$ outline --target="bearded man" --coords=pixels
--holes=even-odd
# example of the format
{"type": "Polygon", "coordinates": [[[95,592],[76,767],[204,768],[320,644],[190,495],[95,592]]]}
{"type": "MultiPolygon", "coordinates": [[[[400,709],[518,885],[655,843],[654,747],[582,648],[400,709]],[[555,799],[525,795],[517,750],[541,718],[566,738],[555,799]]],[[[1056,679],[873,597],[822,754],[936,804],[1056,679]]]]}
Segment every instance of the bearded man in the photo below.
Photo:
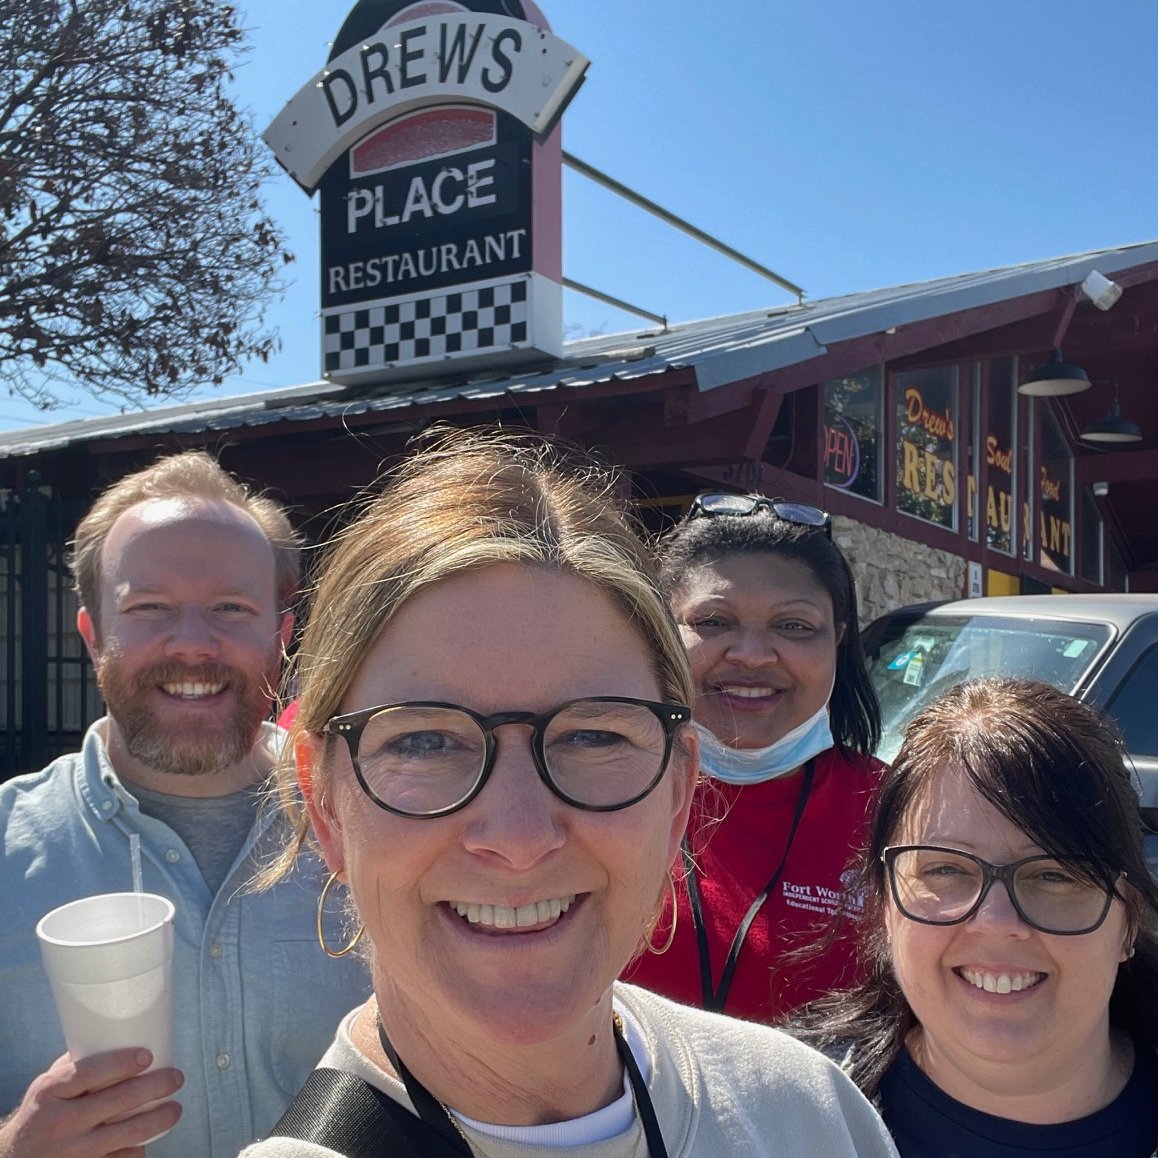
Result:
{"type": "Polygon", "coordinates": [[[76,530],[71,561],[80,607],[76,624],[92,658],[108,714],[89,728],[81,751],[0,786],[0,877],[6,919],[0,924],[0,1115],[0,1158],[136,1153],[149,1138],[149,1158],[231,1157],[274,1124],[328,1044],[342,1014],[369,992],[366,974],[358,960],[329,961],[315,942],[315,905],[322,886],[322,864],[308,861],[292,880],[264,893],[245,887],[260,863],[286,840],[277,808],[262,808],[262,790],[286,735],[269,721],[282,656],[294,624],[289,606],[299,577],[300,543],[282,507],[233,480],[207,453],[175,454],[115,484],[101,496],[76,530]],[[74,1062],[64,1046],[34,933],[37,919],[58,905],[92,893],[126,891],[131,884],[130,838],[139,837],[146,890],[166,896],[176,905],[174,948],[174,1066],[151,1070],[148,1051],[118,1050],[74,1062]]]}

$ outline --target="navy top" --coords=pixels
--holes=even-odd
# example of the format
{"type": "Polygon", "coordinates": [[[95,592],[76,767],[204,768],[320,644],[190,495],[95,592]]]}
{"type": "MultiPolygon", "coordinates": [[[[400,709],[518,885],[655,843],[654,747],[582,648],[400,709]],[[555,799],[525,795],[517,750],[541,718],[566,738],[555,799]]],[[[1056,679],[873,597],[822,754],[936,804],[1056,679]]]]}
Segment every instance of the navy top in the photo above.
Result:
{"type": "Polygon", "coordinates": [[[883,1076],[879,1089],[879,1109],[894,1138],[901,1158],[1134,1158],[1153,1158],[1158,1142],[1158,1063],[1149,1048],[1137,1047],[1133,1072],[1124,1089],[1112,1103],[1088,1116],[1066,1123],[1042,1125],[1023,1123],[975,1110],[950,1097],[932,1082],[914,1062],[904,1049],[883,1076]]]}

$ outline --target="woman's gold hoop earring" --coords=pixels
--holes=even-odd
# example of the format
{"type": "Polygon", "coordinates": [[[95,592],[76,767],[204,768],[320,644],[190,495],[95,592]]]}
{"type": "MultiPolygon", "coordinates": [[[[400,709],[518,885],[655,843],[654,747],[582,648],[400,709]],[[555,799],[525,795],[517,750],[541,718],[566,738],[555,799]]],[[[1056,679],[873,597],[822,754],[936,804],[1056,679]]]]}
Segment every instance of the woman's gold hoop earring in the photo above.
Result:
{"type": "Polygon", "coordinates": [[[326,944],[323,927],[323,917],[326,901],[329,893],[338,878],[338,873],[331,873],[325,883],[317,904],[316,932],[319,945],[329,958],[338,959],[350,954],[358,945],[364,936],[365,930],[364,924],[360,924],[357,932],[351,941],[338,951],[334,951],[326,944]]]}
{"type": "Polygon", "coordinates": [[[667,876],[671,901],[671,925],[667,938],[662,947],[657,948],[651,944],[649,940],[645,940],[644,944],[648,951],[654,955],[659,956],[666,954],[673,944],[678,924],[678,901],[673,877],[669,869],[667,876]]]}

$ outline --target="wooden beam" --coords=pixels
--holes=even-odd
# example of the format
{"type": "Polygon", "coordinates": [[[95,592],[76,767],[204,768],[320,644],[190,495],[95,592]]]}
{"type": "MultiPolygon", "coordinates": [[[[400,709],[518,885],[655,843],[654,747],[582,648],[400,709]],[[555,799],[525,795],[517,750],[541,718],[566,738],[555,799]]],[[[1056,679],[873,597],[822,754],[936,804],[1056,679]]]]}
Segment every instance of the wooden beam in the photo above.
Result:
{"type": "Polygon", "coordinates": [[[1113,273],[1105,275],[1122,286],[1124,290],[1140,284],[1158,281],[1158,262],[1152,262],[1113,273]]]}
{"type": "Polygon", "coordinates": [[[1075,471],[1078,485],[1087,485],[1099,480],[1111,483],[1140,481],[1158,479],[1158,449],[1112,451],[1101,454],[1083,454],[1076,458],[1075,471]]]}
{"type": "Polygon", "coordinates": [[[684,467],[688,473],[712,483],[771,496],[779,496],[792,501],[823,507],[824,488],[818,480],[804,477],[763,462],[734,462],[720,466],[698,465],[684,467]]]}
{"type": "Polygon", "coordinates": [[[753,392],[752,404],[749,409],[752,421],[751,429],[743,450],[743,458],[757,461],[761,459],[778,417],[783,399],[783,392],[764,389],[759,389],[753,392]]]}
{"type": "Polygon", "coordinates": [[[717,463],[737,461],[743,457],[753,429],[753,414],[749,408],[702,422],[674,427],[665,427],[660,407],[651,412],[635,411],[626,423],[621,415],[608,418],[602,425],[591,425],[584,431],[583,441],[630,469],[658,468],[662,467],[685,468],[687,463],[717,463]]]}
{"type": "Polygon", "coordinates": [[[344,503],[373,483],[387,465],[405,451],[406,436],[374,440],[350,435],[322,440],[270,440],[264,443],[251,442],[229,448],[222,458],[223,466],[278,492],[290,503],[344,503]]]}

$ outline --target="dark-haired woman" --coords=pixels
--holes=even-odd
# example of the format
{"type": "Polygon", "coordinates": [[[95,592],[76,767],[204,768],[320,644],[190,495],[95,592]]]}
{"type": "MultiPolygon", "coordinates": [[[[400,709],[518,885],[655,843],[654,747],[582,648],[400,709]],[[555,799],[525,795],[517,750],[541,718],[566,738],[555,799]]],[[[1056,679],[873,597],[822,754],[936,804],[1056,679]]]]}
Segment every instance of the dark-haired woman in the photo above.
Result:
{"type": "Polygon", "coordinates": [[[702,494],[662,545],[661,576],[692,664],[701,777],[675,892],[675,928],[670,904],[659,929],[672,933],[668,952],[643,958],[626,974],[630,980],[692,1005],[768,1022],[832,989],[855,981],[853,933],[835,940],[824,953],[808,955],[806,948],[840,914],[855,918],[860,900],[847,887],[847,868],[859,851],[882,765],[870,755],[879,738],[880,712],[866,670],[858,626],[855,584],[846,560],[831,539],[831,519],[817,508],[753,495],[702,494]]]}
{"type": "Polygon", "coordinates": [[[1146,868],[1135,792],[1113,733],[1089,708],[1047,684],[993,677],[958,686],[910,722],[892,770],[885,775],[863,870],[865,912],[861,927],[872,972],[864,984],[831,1000],[810,1037],[826,1048],[850,1046],[847,1067],[866,1093],[875,1098],[904,1158],[1151,1157],[1158,1146],[1158,891],[1146,868]]]}

